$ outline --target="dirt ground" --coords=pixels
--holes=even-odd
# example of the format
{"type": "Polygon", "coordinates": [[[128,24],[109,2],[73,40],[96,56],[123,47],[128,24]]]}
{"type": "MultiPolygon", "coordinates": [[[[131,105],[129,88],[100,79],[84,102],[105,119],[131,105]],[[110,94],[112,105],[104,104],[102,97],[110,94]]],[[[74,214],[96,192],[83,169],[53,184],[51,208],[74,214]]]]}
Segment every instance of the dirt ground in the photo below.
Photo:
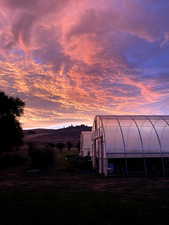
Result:
{"type": "Polygon", "coordinates": [[[76,171],[52,170],[45,172],[32,171],[31,173],[24,168],[0,170],[0,211],[1,209],[0,225],[35,225],[84,225],[88,224],[107,225],[119,224],[121,225],[128,224],[141,225],[145,224],[162,225],[168,224],[169,216],[169,178],[165,177],[158,178],[132,177],[124,178],[104,177],[91,173],[76,171]]]}
{"type": "Polygon", "coordinates": [[[141,197],[146,196],[150,198],[152,197],[155,198],[158,192],[163,193],[169,192],[169,177],[158,177],[154,178],[150,177],[105,177],[92,173],[73,171],[70,172],[62,170],[54,170],[46,172],[30,172],[23,168],[15,168],[17,169],[0,170],[0,191],[8,191],[13,190],[20,191],[18,190],[31,191],[39,191],[37,190],[46,191],[58,191],[73,192],[88,191],[107,192],[111,192],[115,194],[119,194],[121,193],[133,196],[141,197]]]}

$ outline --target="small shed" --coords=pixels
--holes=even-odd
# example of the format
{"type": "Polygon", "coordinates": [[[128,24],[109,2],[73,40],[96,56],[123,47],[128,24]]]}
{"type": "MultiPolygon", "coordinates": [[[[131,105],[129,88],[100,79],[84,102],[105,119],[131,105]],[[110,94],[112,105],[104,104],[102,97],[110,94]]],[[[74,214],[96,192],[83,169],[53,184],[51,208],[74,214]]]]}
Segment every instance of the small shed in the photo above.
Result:
{"type": "Polygon", "coordinates": [[[82,157],[88,156],[92,157],[92,143],[91,136],[92,132],[90,131],[83,131],[81,132],[80,143],[80,156],[84,156],[82,157]]]}

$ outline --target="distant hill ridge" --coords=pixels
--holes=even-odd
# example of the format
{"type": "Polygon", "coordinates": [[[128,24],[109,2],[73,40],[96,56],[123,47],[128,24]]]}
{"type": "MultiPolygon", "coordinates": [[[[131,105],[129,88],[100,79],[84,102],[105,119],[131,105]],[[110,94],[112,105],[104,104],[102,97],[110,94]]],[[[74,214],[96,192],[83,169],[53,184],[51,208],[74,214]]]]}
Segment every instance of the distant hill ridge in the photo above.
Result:
{"type": "Polygon", "coordinates": [[[80,141],[80,137],[81,131],[91,131],[92,128],[88,126],[84,125],[79,125],[81,126],[71,126],[66,128],[56,129],[57,130],[51,129],[38,129],[24,130],[24,141],[28,143],[38,143],[43,144],[50,143],[55,144],[61,142],[63,143],[72,142],[72,144],[76,144],[80,141]]]}

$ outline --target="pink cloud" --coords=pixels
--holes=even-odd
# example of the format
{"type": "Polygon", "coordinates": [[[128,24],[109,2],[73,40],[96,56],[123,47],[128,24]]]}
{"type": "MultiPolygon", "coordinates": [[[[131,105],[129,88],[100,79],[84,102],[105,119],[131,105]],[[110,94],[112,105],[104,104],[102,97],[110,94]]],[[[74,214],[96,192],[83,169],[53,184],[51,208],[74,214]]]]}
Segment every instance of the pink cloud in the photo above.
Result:
{"type": "MultiPolygon", "coordinates": [[[[0,88],[10,94],[19,96],[25,100],[27,104],[23,120],[24,126],[28,126],[28,121],[33,126],[37,126],[42,124],[51,125],[65,119],[65,121],[78,118],[82,121],[92,121],[94,114],[105,113],[103,114],[149,113],[154,109],[151,105],[166,98],[168,96],[166,92],[156,90],[160,81],[152,77],[148,79],[142,76],[142,71],[137,71],[132,63],[129,63],[128,52],[133,49],[133,37],[139,47],[140,41],[148,45],[157,44],[161,36],[161,23],[163,23],[163,18],[157,23],[159,19],[153,11],[150,12],[137,1],[133,2],[126,0],[123,5],[116,0],[81,1],[71,0],[53,0],[49,1],[43,0],[32,0],[28,1],[18,0],[0,0],[0,18],[1,16],[0,26],[1,30],[0,35],[1,46],[0,53],[0,88]]],[[[161,112],[158,107],[153,113],[161,112]]]]}

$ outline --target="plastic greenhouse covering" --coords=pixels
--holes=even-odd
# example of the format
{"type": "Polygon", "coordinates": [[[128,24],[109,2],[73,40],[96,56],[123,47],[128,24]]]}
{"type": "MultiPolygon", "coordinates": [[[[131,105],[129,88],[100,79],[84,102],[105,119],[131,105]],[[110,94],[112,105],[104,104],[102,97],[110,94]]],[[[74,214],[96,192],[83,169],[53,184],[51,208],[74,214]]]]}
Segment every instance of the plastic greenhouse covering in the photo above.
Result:
{"type": "Polygon", "coordinates": [[[96,141],[96,152],[99,152],[100,143],[99,139],[103,138],[102,139],[104,155],[112,157],[153,157],[151,156],[157,157],[161,156],[165,157],[169,157],[169,116],[145,116],[141,115],[135,116],[130,115],[128,116],[119,116],[113,115],[111,116],[96,116],[93,127],[93,134],[92,138],[96,141]]]}

